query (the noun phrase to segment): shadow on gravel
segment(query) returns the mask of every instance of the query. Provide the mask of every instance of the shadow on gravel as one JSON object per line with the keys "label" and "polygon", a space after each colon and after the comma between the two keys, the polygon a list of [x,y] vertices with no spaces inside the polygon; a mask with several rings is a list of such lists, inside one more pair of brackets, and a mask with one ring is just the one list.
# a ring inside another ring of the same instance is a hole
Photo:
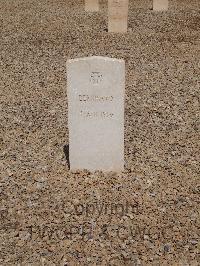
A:
{"label": "shadow on gravel", "polygon": [[69,169],[70,169],[70,165],[69,156],[69,144],[65,144],[67,145],[64,145],[63,149],[65,156]]}

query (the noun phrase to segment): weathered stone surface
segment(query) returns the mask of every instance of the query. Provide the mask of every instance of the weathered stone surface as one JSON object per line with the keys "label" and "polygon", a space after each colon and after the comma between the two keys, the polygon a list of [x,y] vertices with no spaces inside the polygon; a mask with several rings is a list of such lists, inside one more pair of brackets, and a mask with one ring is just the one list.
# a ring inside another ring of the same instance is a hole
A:
{"label": "weathered stone surface", "polygon": [[168,10],[168,4],[169,6],[168,0],[153,0],[153,10],[156,11],[164,11]]}
{"label": "weathered stone surface", "polygon": [[111,32],[127,32],[128,16],[128,6],[129,0],[108,0],[108,31]]}
{"label": "weathered stone surface", "polygon": [[99,11],[99,0],[85,0],[85,10],[91,12]]}
{"label": "weathered stone surface", "polygon": [[125,65],[123,60],[114,59],[102,57],[91,57],[72,60],[69,60],[67,65],[68,73],[68,105],[69,142],[70,170],[85,169],[90,170],[121,171],[124,167],[124,101]]}

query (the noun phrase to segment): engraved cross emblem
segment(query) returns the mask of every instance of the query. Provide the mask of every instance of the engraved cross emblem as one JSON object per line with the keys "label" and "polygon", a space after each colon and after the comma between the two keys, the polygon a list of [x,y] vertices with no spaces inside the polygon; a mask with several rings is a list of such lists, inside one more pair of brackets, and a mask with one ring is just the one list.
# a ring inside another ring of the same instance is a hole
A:
{"label": "engraved cross emblem", "polygon": [[97,85],[98,84],[102,81],[103,77],[103,75],[99,72],[91,72],[90,78],[90,82]]}

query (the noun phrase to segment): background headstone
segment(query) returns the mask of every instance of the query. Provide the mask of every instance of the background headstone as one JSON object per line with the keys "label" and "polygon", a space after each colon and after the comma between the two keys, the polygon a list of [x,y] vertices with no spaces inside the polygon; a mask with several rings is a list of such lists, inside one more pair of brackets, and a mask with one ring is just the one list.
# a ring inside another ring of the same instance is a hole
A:
{"label": "background headstone", "polygon": [[85,11],[92,12],[94,12],[99,11],[99,0],[85,0]]}
{"label": "background headstone", "polygon": [[86,58],[81,58],[67,61],[68,91],[68,114],[69,136],[69,148],[70,170],[76,170],[85,169],[89,170],[116,171],[122,171],[124,168],[124,104],[125,82],[125,65],[124,60],[113,59],[104,57],[90,57]]}
{"label": "background headstone", "polygon": [[168,10],[168,4],[169,6],[168,0],[153,0],[153,10],[156,11],[164,11]]}
{"label": "background headstone", "polygon": [[128,8],[129,0],[108,0],[108,32],[123,32],[127,32],[128,20]]}

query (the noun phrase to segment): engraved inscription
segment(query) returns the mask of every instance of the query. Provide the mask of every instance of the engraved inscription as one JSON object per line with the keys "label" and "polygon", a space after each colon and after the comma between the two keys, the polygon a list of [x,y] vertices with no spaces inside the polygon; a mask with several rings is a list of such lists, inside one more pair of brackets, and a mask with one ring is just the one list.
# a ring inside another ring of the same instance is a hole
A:
{"label": "engraved inscription", "polygon": [[90,78],[90,82],[96,85],[98,85],[103,79],[103,75],[99,72],[94,72],[96,71],[92,72],[91,73]]}
{"label": "engraved inscription", "polygon": [[80,114],[81,116],[85,118],[104,118],[102,119],[107,118],[113,118],[114,114],[113,113],[105,112],[98,112],[82,111],[81,109]]}
{"label": "engraved inscription", "polygon": [[82,102],[112,102],[114,98],[113,96],[106,96],[90,95],[79,95],[79,101]]}

